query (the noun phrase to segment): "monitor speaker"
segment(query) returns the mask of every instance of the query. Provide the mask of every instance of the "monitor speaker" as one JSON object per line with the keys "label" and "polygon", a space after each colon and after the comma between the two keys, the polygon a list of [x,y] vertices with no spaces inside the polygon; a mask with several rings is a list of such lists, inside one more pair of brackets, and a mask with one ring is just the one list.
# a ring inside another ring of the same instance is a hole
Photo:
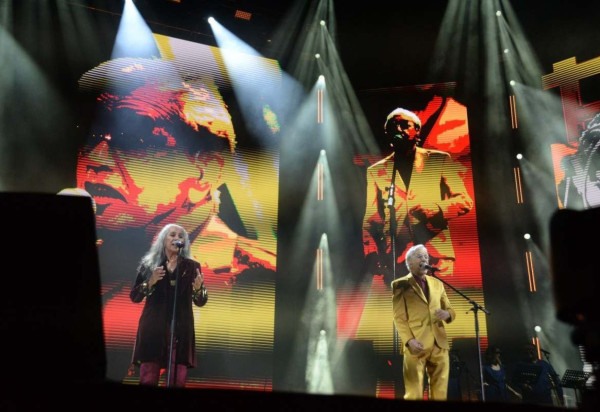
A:
{"label": "monitor speaker", "polygon": [[91,197],[33,193],[0,193],[0,227],[5,230],[0,254],[3,267],[2,271],[0,307],[0,353],[5,367],[2,380],[18,385],[41,381],[49,384],[92,383],[103,382],[106,372],[106,360],[102,320],[100,278],[96,240],[95,217]]}

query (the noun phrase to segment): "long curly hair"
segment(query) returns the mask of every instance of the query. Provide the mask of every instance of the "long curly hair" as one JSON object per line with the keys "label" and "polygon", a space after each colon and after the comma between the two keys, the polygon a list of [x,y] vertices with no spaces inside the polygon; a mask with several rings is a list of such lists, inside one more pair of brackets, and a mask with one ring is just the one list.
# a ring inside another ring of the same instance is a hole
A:
{"label": "long curly hair", "polygon": [[184,237],[183,239],[184,245],[180,251],[180,256],[187,258],[191,258],[189,233],[182,226],[171,223],[164,226],[155,237],[149,249],[141,259],[138,267],[138,271],[149,269],[151,270],[164,262],[167,258],[164,245],[165,239],[168,235],[169,232],[175,228],[182,229]]}

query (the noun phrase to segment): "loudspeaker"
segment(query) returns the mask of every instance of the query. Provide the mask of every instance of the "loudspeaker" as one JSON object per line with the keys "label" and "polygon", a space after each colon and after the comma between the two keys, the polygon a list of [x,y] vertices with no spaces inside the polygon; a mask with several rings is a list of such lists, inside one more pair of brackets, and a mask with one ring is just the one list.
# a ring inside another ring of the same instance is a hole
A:
{"label": "loudspeaker", "polygon": [[600,361],[600,318],[597,306],[599,275],[598,264],[595,258],[598,252],[598,242],[595,238],[595,232],[600,226],[600,206],[590,209],[579,211],[564,209],[553,212],[550,224],[551,250],[551,263],[554,299],[557,319],[574,326],[571,338],[573,343],[584,347],[586,361],[595,365],[593,394],[587,402],[598,404],[600,391],[598,376],[599,371],[597,366]]}
{"label": "loudspeaker", "polygon": [[0,255],[3,266],[0,305],[0,352],[5,370],[1,377],[10,385],[22,385],[29,381],[40,381],[52,385],[63,385],[73,383],[98,383],[104,381],[106,373],[106,359],[102,319],[100,278],[96,240],[95,217],[91,198],[80,196],[31,193],[0,193],[0,226],[5,230]]}
{"label": "loudspeaker", "polygon": [[[556,315],[559,320],[575,325],[584,319],[588,322],[598,322],[598,312],[596,303],[599,278],[598,264],[595,259],[598,249],[598,242],[594,239],[595,231],[600,228],[600,207],[579,211],[564,209],[555,211],[551,218],[550,224],[551,252],[551,269],[553,281],[553,290],[556,309]],[[586,233],[590,236],[581,236]]]}

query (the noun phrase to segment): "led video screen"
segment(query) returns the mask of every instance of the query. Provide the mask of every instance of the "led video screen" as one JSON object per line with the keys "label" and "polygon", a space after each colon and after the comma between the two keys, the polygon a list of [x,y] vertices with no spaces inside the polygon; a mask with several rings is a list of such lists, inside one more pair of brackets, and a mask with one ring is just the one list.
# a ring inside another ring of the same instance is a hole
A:
{"label": "led video screen", "polygon": [[102,283],[102,296],[107,358],[107,378],[114,381],[135,384],[139,378],[138,369],[131,358],[143,303],[133,303],[130,294],[139,261],[160,229],[168,223],[176,223],[188,230],[191,257],[200,263],[209,298],[206,306],[193,308],[197,367],[189,370],[187,386],[271,390],[274,326],[274,275],[277,268],[277,211],[279,159],[276,146],[271,143],[279,131],[278,119],[267,93],[281,81],[278,62],[257,56],[243,56],[243,71],[241,88],[252,93],[252,101],[243,101],[225,65],[225,53],[215,47],[154,34],[161,58],[121,57],[107,60],[88,70],[78,80],[83,101],[92,101],[83,144],[77,156],[77,187],[87,191],[94,198]]}
{"label": "led video screen", "polygon": [[[468,114],[468,107],[455,97],[456,83],[441,83],[366,91],[359,95],[366,117],[378,143],[381,154],[355,155],[354,162],[366,177],[366,190],[364,194],[364,215],[361,225],[365,262],[360,271],[367,274],[360,282],[346,283],[337,293],[338,337],[368,344],[378,361],[375,396],[395,398],[398,393],[400,362],[398,347],[402,342],[398,341],[392,319],[390,282],[409,273],[403,259],[408,248],[419,243],[427,247],[430,257],[430,264],[439,270],[435,275],[447,283],[446,289],[451,302],[458,315],[456,320],[446,326],[451,348],[463,348],[463,354],[476,351],[475,320],[471,303],[464,296],[484,307],[475,193],[473,179]],[[385,136],[385,128],[393,115],[407,112],[416,115],[421,123],[420,139],[414,161],[406,161],[407,167],[397,166],[396,180],[392,182],[391,146],[396,143]],[[397,236],[393,238],[397,263],[369,262],[369,255],[391,254],[390,204],[394,210]],[[486,316],[478,310],[479,338],[487,342]],[[390,187],[396,186],[390,202]]]}
{"label": "led video screen", "polygon": [[[161,58],[123,57],[110,59],[88,69],[79,79],[80,93],[90,112],[77,160],[77,187],[85,190],[94,198],[102,285],[102,298],[107,358],[107,379],[133,385],[139,381],[139,369],[131,360],[143,303],[133,303],[130,294],[139,261],[163,225],[176,222],[188,231],[191,256],[200,263],[209,297],[207,305],[193,308],[197,367],[188,370],[187,387],[273,390],[277,261],[280,135],[282,127],[276,90],[281,90],[282,72],[276,60],[241,54],[232,55],[216,47],[154,34]],[[421,148],[428,157],[442,152],[448,155],[441,182],[438,174],[440,167],[422,169],[416,164],[408,187],[396,182],[402,200],[398,197],[399,213],[416,201],[445,209],[431,227],[415,218],[406,227],[413,232],[397,250],[420,241],[430,249],[433,264],[441,269],[439,276],[483,306],[483,299],[467,107],[454,97],[456,84],[448,83],[398,88],[359,95],[369,124],[381,146],[381,155],[355,154],[353,163],[365,177],[371,166],[388,155],[385,140],[378,135],[389,112],[398,107],[413,111],[422,121]],[[389,281],[407,271],[399,262],[396,274],[378,273],[371,278],[339,285],[336,294],[337,327],[335,333],[338,342],[366,343],[376,360],[371,366],[376,382],[375,397],[393,397],[396,378],[389,365],[396,361],[395,333],[389,312],[390,298]],[[462,316],[448,326],[451,343],[471,342],[474,337],[473,316]],[[364,204],[364,221],[355,234],[360,237],[369,218],[367,186],[353,192],[349,202]],[[449,287],[448,294],[458,313],[469,312],[470,303]],[[486,339],[486,320],[480,316],[480,337]],[[239,62],[234,69],[229,62]]]}

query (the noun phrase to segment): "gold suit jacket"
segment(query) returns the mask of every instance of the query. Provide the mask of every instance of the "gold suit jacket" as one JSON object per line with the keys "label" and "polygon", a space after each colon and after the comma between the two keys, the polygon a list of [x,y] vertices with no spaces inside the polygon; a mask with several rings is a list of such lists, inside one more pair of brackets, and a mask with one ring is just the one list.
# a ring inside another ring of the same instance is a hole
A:
{"label": "gold suit jacket", "polygon": [[[469,212],[473,206],[473,202],[467,191],[461,175],[465,172],[465,167],[453,161],[449,154],[441,151],[417,147],[410,182],[407,186],[398,173],[395,179],[395,194],[394,204],[396,223],[395,239],[397,263],[403,262],[406,250],[411,246],[419,243],[424,244],[433,258],[454,260],[455,256],[448,221]],[[390,232],[390,211],[387,205],[390,186],[393,174],[394,152],[392,154],[369,167],[367,171],[367,182],[366,205],[362,228],[364,252],[365,256],[371,254],[376,255],[380,258],[391,253]],[[436,215],[428,220],[411,211],[417,206],[436,211]]]}
{"label": "gold suit jacket", "polygon": [[[455,319],[456,314],[447,296],[443,282],[434,277],[425,275],[429,291],[429,302],[426,298],[421,288],[412,274],[394,280],[391,284],[393,295],[392,302],[393,308],[394,322],[401,341],[400,349],[401,355],[407,349],[405,345],[410,339],[415,338],[422,343],[425,349],[429,349],[435,344],[444,349],[450,349],[444,324],[449,323]],[[450,318],[444,322],[436,318],[434,313],[436,309],[443,309],[449,312]]]}

